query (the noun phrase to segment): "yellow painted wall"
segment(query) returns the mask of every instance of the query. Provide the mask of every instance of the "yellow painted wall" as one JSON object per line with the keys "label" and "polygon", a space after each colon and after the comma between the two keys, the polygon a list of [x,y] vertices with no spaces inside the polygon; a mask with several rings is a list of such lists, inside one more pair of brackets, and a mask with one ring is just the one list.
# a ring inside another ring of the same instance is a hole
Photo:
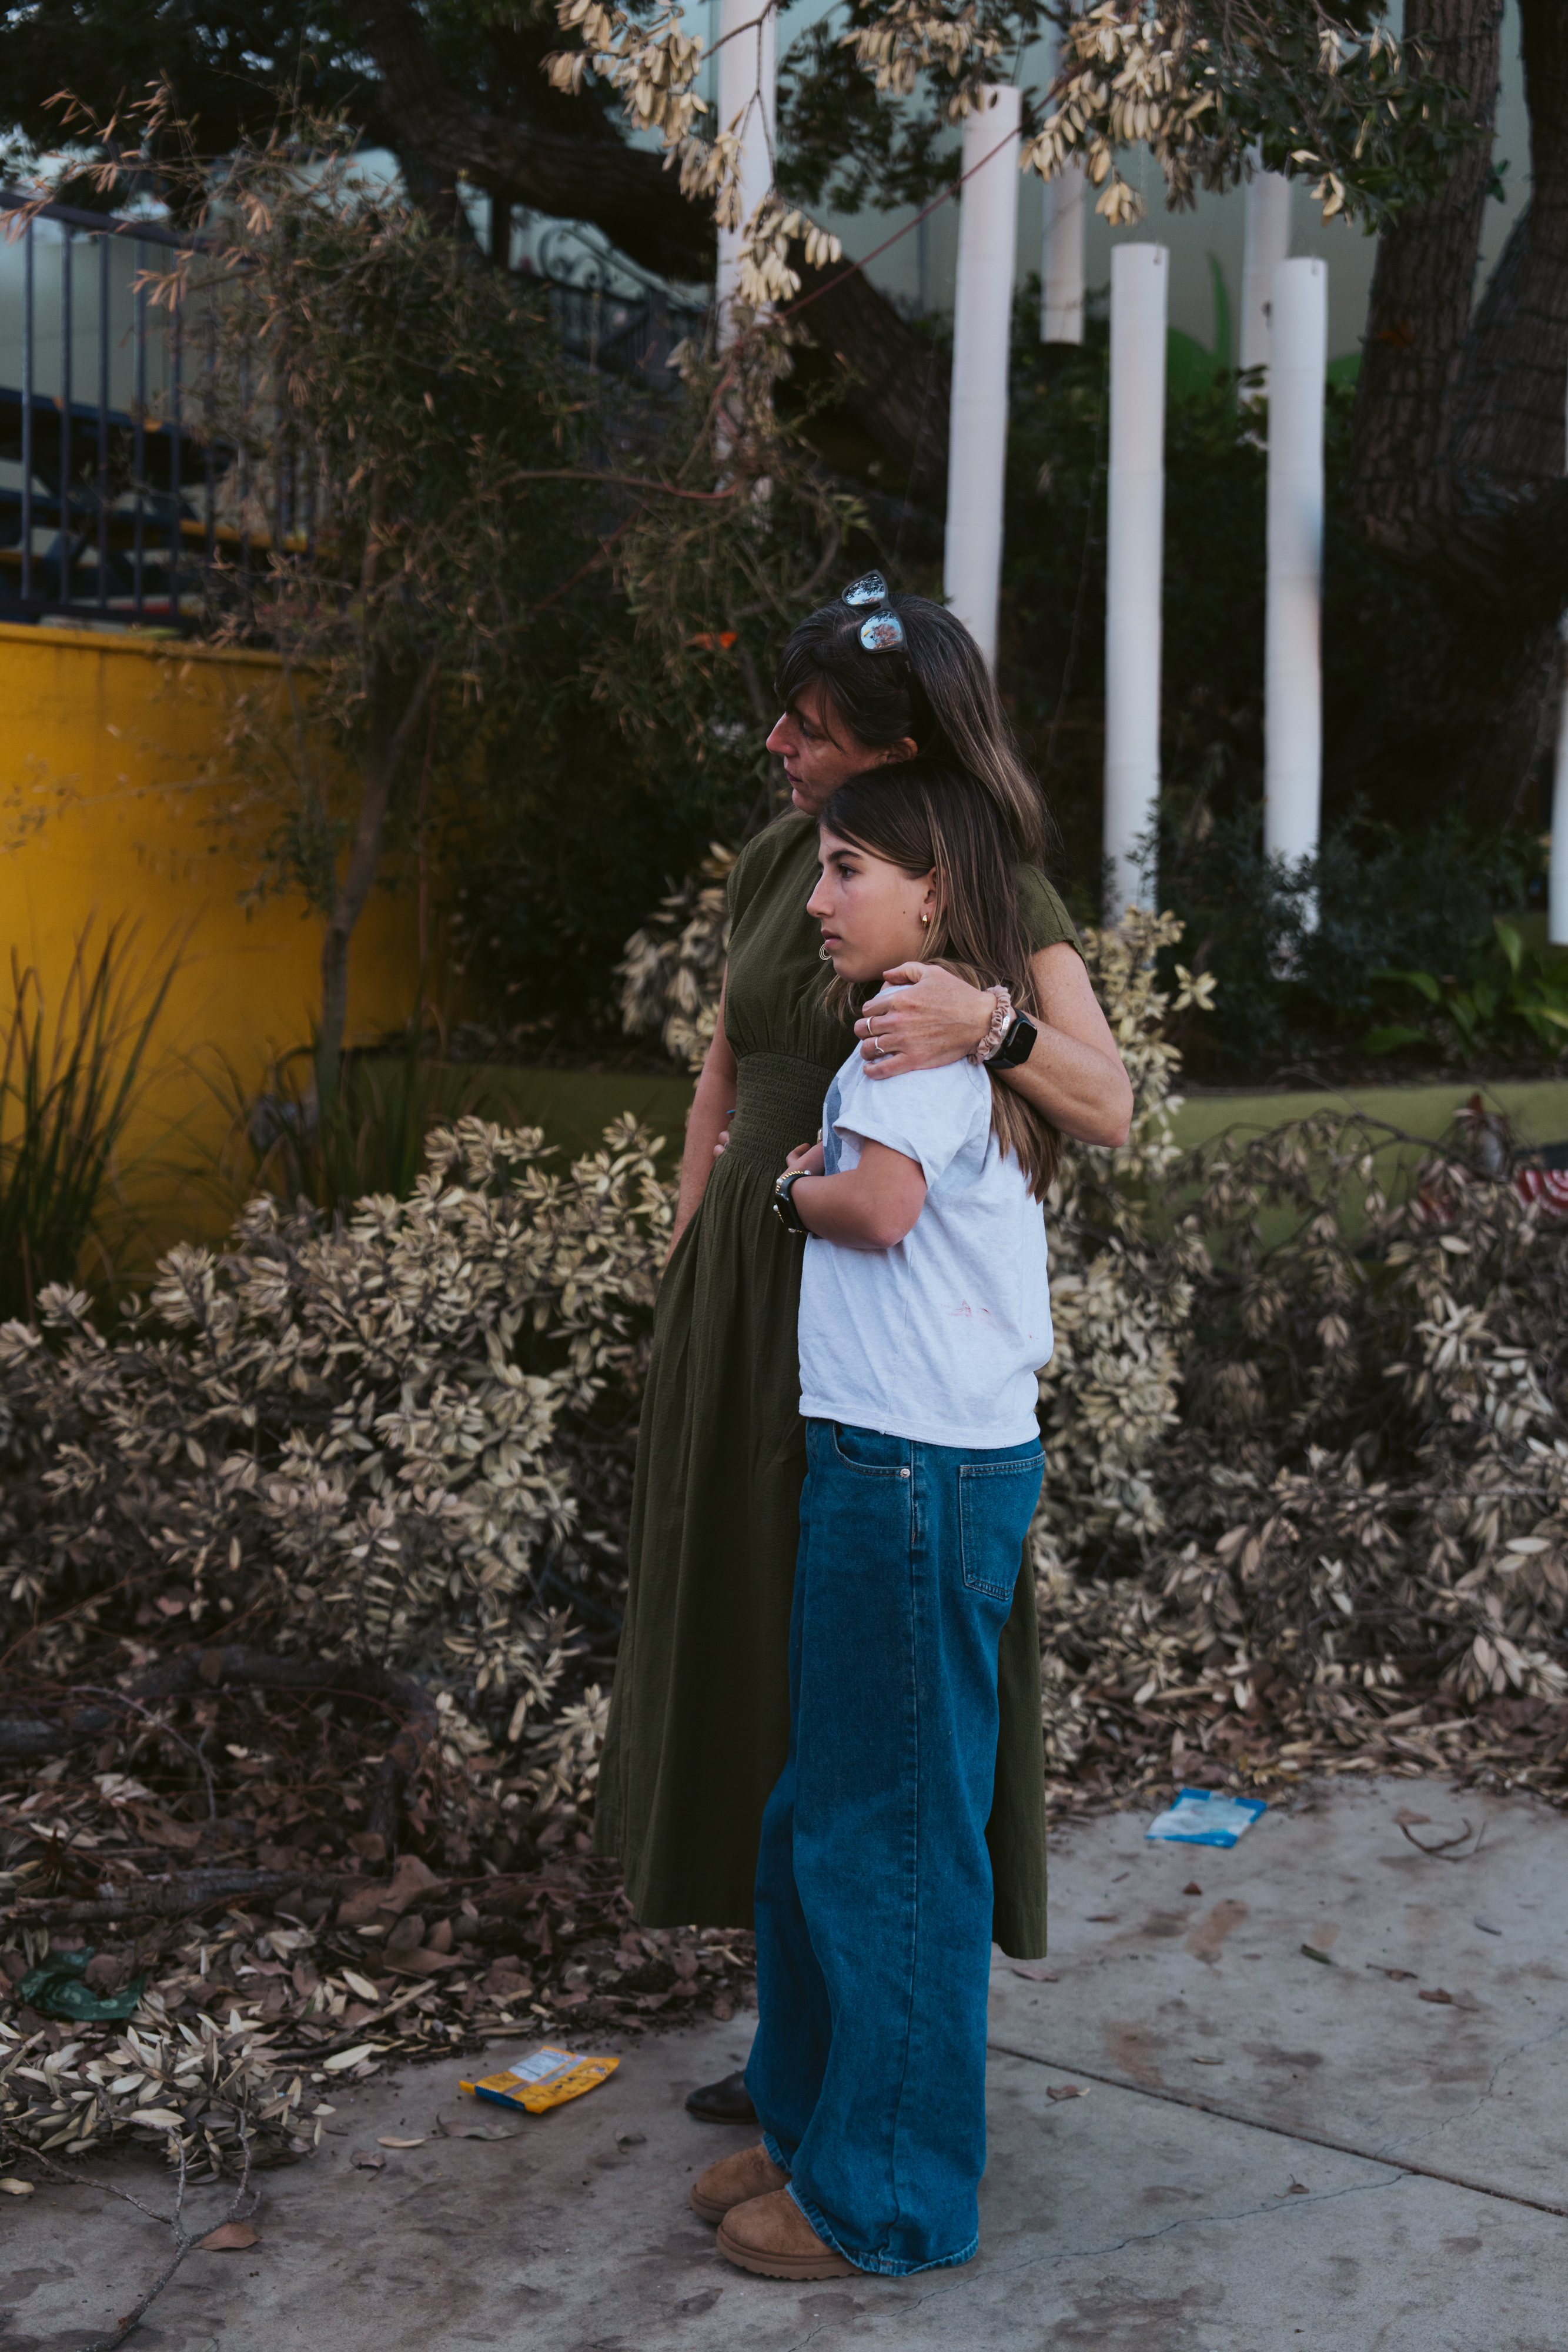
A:
{"label": "yellow painted wall", "polygon": [[[307,1042],[319,997],[319,926],[298,900],[277,899],[247,913],[238,903],[250,870],[208,822],[217,790],[202,773],[220,740],[226,698],[278,673],[267,657],[219,653],[148,635],[0,625],[0,942],[39,971],[50,1004],[57,998],[77,936],[91,917],[95,939],[118,916],[139,920],[143,955],[189,928],[189,940],[157,1034],[155,1081],[124,1151],[127,1191],[155,1209],[159,1234],[221,1226],[226,1211],[209,1180],[230,1123],[213,1090],[221,1055],[253,1091],[277,1054]],[[350,1042],[369,1040],[402,1026],[419,982],[413,899],[375,893],[352,941]],[[0,965],[0,1021],[9,1021],[10,971]]]}

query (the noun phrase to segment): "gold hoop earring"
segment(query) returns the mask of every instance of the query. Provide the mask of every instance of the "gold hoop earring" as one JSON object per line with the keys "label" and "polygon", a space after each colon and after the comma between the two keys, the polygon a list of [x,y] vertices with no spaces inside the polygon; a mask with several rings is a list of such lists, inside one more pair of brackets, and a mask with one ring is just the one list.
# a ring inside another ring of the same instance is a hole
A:
{"label": "gold hoop earring", "polygon": [[929,914],[923,913],[921,917],[923,927],[928,928],[931,920]]}

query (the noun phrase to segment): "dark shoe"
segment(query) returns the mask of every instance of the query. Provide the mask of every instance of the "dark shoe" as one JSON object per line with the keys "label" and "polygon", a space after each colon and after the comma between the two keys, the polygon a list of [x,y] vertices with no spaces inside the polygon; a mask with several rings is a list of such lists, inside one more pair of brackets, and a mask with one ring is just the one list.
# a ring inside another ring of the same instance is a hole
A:
{"label": "dark shoe", "polygon": [[746,2089],[744,2072],[736,2072],[715,2083],[695,2089],[685,2101],[686,2109],[695,2118],[726,2124],[750,2124],[758,2120],[750,2097]]}
{"label": "dark shoe", "polygon": [[769,2159],[764,2147],[759,2144],[713,2163],[700,2175],[690,2191],[690,2206],[704,2219],[717,2224],[735,2207],[785,2187],[789,2177]]}
{"label": "dark shoe", "polygon": [[720,2225],[716,2243],[719,2252],[738,2267],[764,2276],[809,2281],[854,2275],[854,2266],[821,2240],[786,2189],[755,2198],[730,2211]]}

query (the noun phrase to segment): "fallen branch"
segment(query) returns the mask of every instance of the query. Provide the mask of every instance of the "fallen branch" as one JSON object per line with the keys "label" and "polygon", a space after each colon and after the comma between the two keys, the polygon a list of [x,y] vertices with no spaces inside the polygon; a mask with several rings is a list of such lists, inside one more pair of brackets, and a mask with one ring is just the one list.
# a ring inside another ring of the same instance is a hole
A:
{"label": "fallen branch", "polygon": [[[367,1816],[367,1828],[383,1837],[389,1852],[395,1850],[402,1807],[409,1787],[422,1770],[439,1720],[433,1696],[414,1677],[378,1664],[286,1658],[237,1644],[188,1649],[167,1660],[130,1686],[121,1698],[95,1685],[89,1688],[97,1706],[77,1707],[69,1692],[63,1697],[64,1719],[52,1723],[44,1717],[0,1719],[0,1756],[33,1759],[60,1754],[99,1738],[116,1725],[116,1707],[126,1706],[145,1716],[148,1702],[183,1697],[237,1685],[351,1698],[382,1707],[402,1723],[379,1768]],[[196,1759],[209,1780],[209,1802],[213,1802],[210,1774],[199,1754]],[[170,1727],[159,1726],[169,1737],[189,1747]]]}
{"label": "fallen branch", "polygon": [[[42,2151],[27,2149],[28,2156],[57,2179],[75,2186],[103,2188],[155,2221],[165,2221],[174,2239],[174,2252],[164,2269],[131,2311],[118,2318],[111,2332],[92,2340],[81,2352],[113,2352],[140,2324],[156,2299],[170,2284],[197,2240],[183,2225],[183,2205],[188,2175],[184,2149],[177,2133],[169,2135],[176,2155],[178,2172],[173,2211],[168,2218],[158,2214],[130,2192],[101,2178],[90,2182],[78,2173],[68,2171]],[[249,2189],[252,2149],[242,2120],[243,2169],[225,2222],[246,2219],[259,2201],[258,2191],[243,2217],[239,2209]]]}
{"label": "fallen branch", "polygon": [[306,1873],[214,1868],[141,1880],[124,1893],[93,1899],[63,1902],[49,1895],[14,1897],[4,1914],[21,1923],[38,1922],[62,1926],[98,1926],[144,1919],[174,1919],[189,1916],[220,1903],[230,1904],[247,1898],[266,1902],[287,1893],[336,1895],[348,1886],[358,1889],[371,1883],[361,1874],[347,1872]]}

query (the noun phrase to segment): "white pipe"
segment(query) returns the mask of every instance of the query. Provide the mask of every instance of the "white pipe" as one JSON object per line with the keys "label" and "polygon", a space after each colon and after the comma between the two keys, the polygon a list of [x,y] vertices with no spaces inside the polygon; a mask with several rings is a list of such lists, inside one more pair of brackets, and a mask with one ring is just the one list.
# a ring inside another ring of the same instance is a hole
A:
{"label": "white pipe", "polygon": [[[1042,244],[1040,341],[1080,345],[1083,342],[1085,182],[1077,163],[1070,163],[1055,179],[1043,183],[1044,226]],[[1052,80],[1060,68],[1060,36],[1052,37],[1050,68]]]}
{"label": "white pipe", "polygon": [[1552,945],[1568,946],[1568,614],[1564,614],[1562,627],[1563,651],[1562,699],[1559,712],[1550,837],[1548,880],[1548,940]]}
{"label": "white pipe", "polygon": [[1268,855],[1294,862],[1315,856],[1319,845],[1322,753],[1321,595],[1324,496],[1323,430],[1327,341],[1327,264],[1319,259],[1300,258],[1281,263],[1272,280],[1268,438],[1264,846]]}
{"label": "white pipe", "polygon": [[1568,945],[1568,612],[1563,613],[1560,625],[1563,656],[1552,809],[1550,822],[1548,878],[1548,942],[1552,945]]}
{"label": "white pipe", "polygon": [[1120,923],[1129,906],[1153,906],[1155,875],[1142,873],[1138,857],[1157,815],[1160,770],[1161,594],[1163,562],[1164,448],[1168,268],[1168,249],[1153,244],[1120,244],[1112,251],[1105,696],[1104,852],[1109,864],[1107,922]]}
{"label": "white pipe", "polygon": [[740,282],[740,252],[745,227],[773,184],[777,79],[777,8],[773,0],[719,0],[717,68],[717,119],[721,131],[737,128],[740,140],[740,227],[717,231],[716,296],[721,346],[733,339],[735,308]]}
{"label": "white pipe", "polygon": [[1042,263],[1041,341],[1079,345],[1083,342],[1085,182],[1077,165],[1070,163],[1060,175],[1043,185],[1045,215]]}
{"label": "white pipe", "polygon": [[[1270,358],[1270,307],[1274,271],[1288,257],[1291,235],[1291,184],[1284,176],[1258,170],[1245,185],[1242,295],[1239,331],[1239,366],[1242,371],[1268,368]],[[1262,383],[1250,390],[1249,398],[1264,397],[1267,387],[1266,374]]]}
{"label": "white pipe", "polygon": [[1020,94],[1014,87],[1000,87],[988,93],[990,104],[974,109],[964,121],[951,409],[948,496],[945,548],[945,586],[949,604],[972,634],[989,666],[995,667],[1002,538],[1010,317],[1016,258]]}

